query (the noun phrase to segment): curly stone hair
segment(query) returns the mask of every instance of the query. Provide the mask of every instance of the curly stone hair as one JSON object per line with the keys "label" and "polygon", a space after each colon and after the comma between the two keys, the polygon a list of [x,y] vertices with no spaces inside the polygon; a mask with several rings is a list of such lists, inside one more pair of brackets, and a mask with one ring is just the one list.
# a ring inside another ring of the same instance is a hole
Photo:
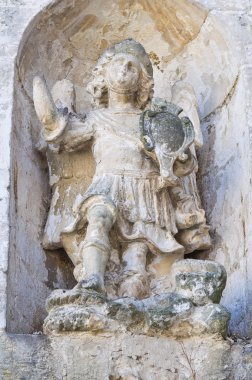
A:
{"label": "curly stone hair", "polygon": [[138,89],[135,95],[135,106],[140,109],[144,109],[151,100],[153,95],[153,84],[154,86],[151,63],[149,58],[142,45],[131,39],[128,39],[106,50],[101,56],[92,72],[92,78],[87,87],[87,91],[92,95],[92,104],[93,108],[104,108],[108,107],[108,89],[105,78],[106,67],[115,55],[123,53],[131,54],[138,59],[140,68],[141,68]]}

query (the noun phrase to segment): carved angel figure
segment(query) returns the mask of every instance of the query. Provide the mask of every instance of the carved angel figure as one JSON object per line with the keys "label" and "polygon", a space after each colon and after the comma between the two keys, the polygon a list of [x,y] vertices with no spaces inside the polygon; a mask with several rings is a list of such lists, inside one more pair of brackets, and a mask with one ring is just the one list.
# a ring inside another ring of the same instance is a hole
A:
{"label": "carved angel figure", "polygon": [[[181,231],[186,229],[186,222],[182,223],[183,216],[178,217],[178,212],[188,214],[192,209],[185,210],[179,205],[189,199],[184,193],[183,184],[197,166],[196,160],[190,149],[176,159],[173,165],[174,175],[181,179],[176,183],[172,183],[161,175],[159,163],[146,150],[141,138],[139,123],[142,112],[151,101],[153,92],[153,75],[151,62],[142,45],[129,38],[104,51],[93,71],[93,78],[88,87],[93,100],[93,110],[83,117],[75,113],[71,103],[66,107],[66,103],[55,102],[44,80],[38,77],[34,78],[34,102],[37,115],[42,124],[42,134],[47,146],[47,156],[51,173],[52,200],[45,231],[44,246],[51,249],[63,246],[75,266],[74,275],[78,283],[78,287],[100,291],[104,291],[104,275],[114,240],[122,248],[123,280],[118,294],[140,296],[146,280],[146,256],[149,251],[154,254],[167,255],[177,253],[181,254],[187,249],[185,238],[182,244],[176,238]],[[94,174],[88,189],[85,185],[85,180],[74,178],[69,174],[59,173],[59,167],[65,159],[67,169],[72,165],[84,165],[85,174],[85,160],[79,159],[84,151],[91,150],[95,163]],[[201,220],[193,218],[187,226],[196,230],[206,223],[203,209]],[[127,281],[130,277],[131,288],[135,283],[134,291],[128,289]],[[65,183],[59,181],[63,176]],[[203,249],[207,246],[204,240]],[[202,248],[199,242],[197,249]],[[71,160],[72,154],[75,158]]]}

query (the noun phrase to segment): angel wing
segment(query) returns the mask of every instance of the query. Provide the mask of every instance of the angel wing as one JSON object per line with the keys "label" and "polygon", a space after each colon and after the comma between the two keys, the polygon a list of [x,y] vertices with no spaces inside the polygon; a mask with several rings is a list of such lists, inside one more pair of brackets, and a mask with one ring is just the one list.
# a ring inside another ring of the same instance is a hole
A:
{"label": "angel wing", "polygon": [[200,148],[203,144],[203,138],[200,125],[200,121],[198,113],[198,108],[196,96],[193,87],[188,83],[181,81],[177,81],[172,88],[172,102],[183,109],[183,113],[179,116],[187,116],[191,121],[194,127],[195,135],[194,144],[195,142],[195,149]]}
{"label": "angel wing", "polygon": [[[197,166],[194,171],[185,177],[181,178],[180,186],[173,188],[169,191],[175,205],[176,219],[179,232],[176,239],[185,246],[185,253],[190,253],[196,250],[200,250],[209,249],[211,246],[211,239],[209,235],[209,228],[206,223],[205,212],[202,207],[196,179]],[[192,150],[199,148],[203,145],[203,138],[201,130],[196,97],[193,87],[189,84],[182,81],[177,81],[172,88],[172,102],[183,109],[183,113],[180,114],[188,117],[191,121],[193,125],[195,134],[194,145],[189,148]]]}
{"label": "angel wing", "polygon": [[[46,143],[46,153],[49,169],[50,184],[52,191],[52,195],[50,207],[44,232],[43,245],[44,249],[56,249],[62,247],[61,232],[69,225],[74,222],[73,207],[74,202],[78,195],[84,193],[90,184],[94,174],[95,168],[94,160],[91,152],[91,148],[70,153],[66,152],[56,152]],[[78,117],[75,113],[75,92],[73,84],[67,79],[56,82],[52,90],[52,97],[57,107],[62,109],[67,108],[69,112]]]}

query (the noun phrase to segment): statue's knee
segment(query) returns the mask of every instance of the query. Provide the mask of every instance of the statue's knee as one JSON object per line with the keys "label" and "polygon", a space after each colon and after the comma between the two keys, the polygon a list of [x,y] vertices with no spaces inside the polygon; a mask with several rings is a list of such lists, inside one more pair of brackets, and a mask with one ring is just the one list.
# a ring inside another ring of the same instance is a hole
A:
{"label": "statue's knee", "polygon": [[98,204],[99,204],[93,205],[88,210],[87,215],[87,219],[89,223],[89,224],[98,225],[102,226],[106,228],[111,228],[115,221],[116,215],[116,210],[114,205],[107,203]]}

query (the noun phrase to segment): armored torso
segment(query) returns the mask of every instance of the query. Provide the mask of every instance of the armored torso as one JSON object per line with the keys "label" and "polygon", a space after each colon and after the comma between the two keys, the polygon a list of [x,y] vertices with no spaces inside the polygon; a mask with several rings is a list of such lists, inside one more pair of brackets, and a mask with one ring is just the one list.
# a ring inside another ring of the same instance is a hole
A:
{"label": "armored torso", "polygon": [[89,122],[93,123],[94,129],[94,137],[93,152],[96,163],[96,175],[100,175],[108,173],[117,174],[125,174],[146,177],[154,175],[159,175],[158,167],[144,152],[140,134],[139,121],[141,111],[135,113],[114,111],[103,109],[91,112],[88,118]]}

